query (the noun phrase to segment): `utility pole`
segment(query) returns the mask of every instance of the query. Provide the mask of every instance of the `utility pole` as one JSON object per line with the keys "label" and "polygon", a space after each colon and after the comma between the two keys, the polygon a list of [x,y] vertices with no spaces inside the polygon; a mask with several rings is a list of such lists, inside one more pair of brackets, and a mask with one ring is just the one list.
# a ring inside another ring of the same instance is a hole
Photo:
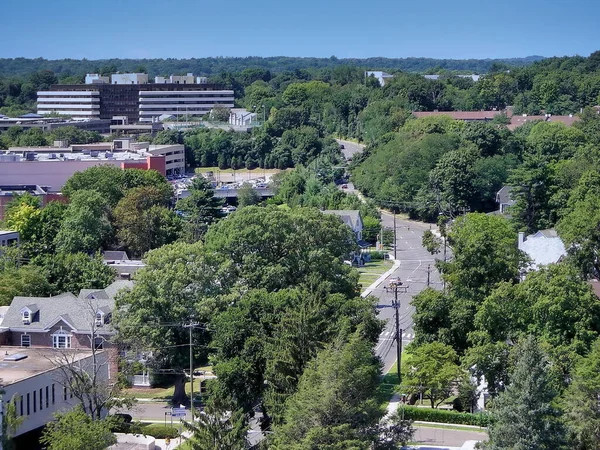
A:
{"label": "utility pole", "polygon": [[396,333],[395,337],[397,344],[397,369],[398,383],[401,383],[401,364],[402,342],[402,330],[399,325],[399,312],[400,304],[398,298],[398,288],[403,283],[399,281],[396,283],[394,283],[394,301],[393,306],[395,310],[395,319]]}
{"label": "utility pole", "polygon": [[192,330],[193,326],[190,322],[189,333],[189,347],[190,369],[190,391],[191,389],[190,398],[190,408],[192,423],[194,422],[194,400],[193,381],[194,377],[193,370],[193,353],[192,334]]}
{"label": "utility pole", "polygon": [[193,364],[193,352],[192,329],[200,324],[191,322],[189,325],[183,325],[184,328],[189,328],[189,359],[190,381],[190,386],[191,390],[190,397],[190,411],[193,422],[194,419],[194,400],[193,379],[194,375],[193,373],[194,369]]}
{"label": "utility pole", "polygon": [[394,260],[398,259],[397,258],[397,246],[396,227],[396,214],[394,209],[393,216],[394,235]]}
{"label": "utility pole", "polygon": [[430,264],[428,264],[427,271],[427,287],[431,286],[430,285],[430,273],[431,269]]}

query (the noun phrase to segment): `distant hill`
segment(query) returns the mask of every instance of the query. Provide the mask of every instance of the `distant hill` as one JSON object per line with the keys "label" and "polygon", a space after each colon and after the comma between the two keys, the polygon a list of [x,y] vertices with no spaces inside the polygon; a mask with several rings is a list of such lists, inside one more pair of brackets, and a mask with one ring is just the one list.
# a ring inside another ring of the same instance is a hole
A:
{"label": "distant hill", "polygon": [[354,58],[340,59],[333,56],[329,58],[295,57],[220,57],[181,59],[128,59],[84,60],[68,59],[55,60],[18,58],[0,58],[0,76],[24,75],[43,70],[51,70],[60,77],[71,76],[80,76],[86,73],[122,71],[127,72],[144,70],[151,76],[177,74],[191,72],[197,75],[211,76],[224,72],[239,72],[245,69],[257,68],[269,70],[273,72],[291,71],[299,69],[310,69],[333,68],[346,65],[362,67],[377,70],[401,70],[409,72],[427,72],[443,70],[476,73],[487,73],[492,65],[499,64],[517,67],[529,65],[546,58],[539,56],[531,56],[523,58],[493,59],[467,59],[463,60],[422,58],[392,58],[376,57],[361,59]]}

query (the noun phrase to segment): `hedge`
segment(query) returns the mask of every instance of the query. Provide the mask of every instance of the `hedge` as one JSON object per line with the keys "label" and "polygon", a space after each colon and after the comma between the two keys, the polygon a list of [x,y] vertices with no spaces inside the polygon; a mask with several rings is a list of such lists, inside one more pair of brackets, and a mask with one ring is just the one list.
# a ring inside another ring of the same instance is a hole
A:
{"label": "hedge", "polygon": [[179,436],[178,430],[174,427],[161,425],[162,424],[150,424],[145,426],[141,430],[142,434],[151,436],[157,439],[164,439],[169,438],[173,439]]}
{"label": "hedge", "polygon": [[[485,413],[478,413],[474,414],[468,413],[461,413],[453,411],[442,410],[427,408],[423,408],[411,406],[404,406],[403,409],[405,418],[415,421],[434,422],[444,423],[473,425],[483,427],[487,427],[490,422],[490,416]],[[402,408],[398,411],[401,414]]]}

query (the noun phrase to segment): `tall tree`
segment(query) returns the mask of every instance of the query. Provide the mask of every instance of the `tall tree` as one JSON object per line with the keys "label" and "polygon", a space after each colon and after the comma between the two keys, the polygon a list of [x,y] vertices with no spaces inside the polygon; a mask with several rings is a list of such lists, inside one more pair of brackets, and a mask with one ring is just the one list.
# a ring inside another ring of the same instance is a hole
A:
{"label": "tall tree", "polygon": [[73,193],[60,229],[55,239],[57,250],[61,252],[72,253],[80,252],[91,253],[97,252],[110,237],[112,228],[108,219],[109,209],[109,204],[100,192],[91,190],[83,190]]}
{"label": "tall tree", "polygon": [[214,192],[209,181],[203,177],[196,177],[189,188],[190,195],[177,201],[176,208],[179,211],[185,222],[185,231],[188,242],[194,242],[202,238],[210,225],[218,221],[224,215],[221,211],[222,205],[222,201],[214,196]]}
{"label": "tall tree", "polygon": [[592,346],[590,353],[578,361],[572,375],[572,382],[564,394],[562,403],[565,411],[565,422],[574,439],[576,444],[575,448],[579,450],[595,450],[600,449],[600,405],[598,400],[600,396],[600,340],[596,340]]}
{"label": "tall tree", "polygon": [[535,338],[530,336],[519,347],[517,351],[518,358],[514,370],[511,374],[509,387],[495,399],[491,412],[492,420],[488,429],[489,441],[485,445],[486,450],[519,450],[523,449],[556,450],[564,448],[565,434],[559,419],[559,412],[553,404],[556,394],[552,387],[552,382],[548,373],[548,360],[540,348]]}

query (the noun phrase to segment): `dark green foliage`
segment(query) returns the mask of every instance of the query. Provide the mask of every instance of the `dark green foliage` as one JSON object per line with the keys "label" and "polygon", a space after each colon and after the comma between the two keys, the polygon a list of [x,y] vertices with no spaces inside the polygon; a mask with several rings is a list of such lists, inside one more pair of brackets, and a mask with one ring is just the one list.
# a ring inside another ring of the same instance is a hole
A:
{"label": "dark green foliage", "polygon": [[153,437],[157,439],[167,439],[165,438],[174,439],[179,436],[179,431],[176,427],[161,425],[163,424],[149,424],[144,426],[141,430],[141,434]]}
{"label": "dark green foliage", "polygon": [[552,386],[552,381],[548,371],[548,360],[540,348],[535,338],[530,336],[519,347],[518,356],[515,367],[510,376],[510,383],[506,390],[495,399],[491,411],[492,419],[489,428],[489,442],[485,444],[485,449],[492,450],[544,449],[551,450],[557,450],[565,447],[566,434],[559,419],[560,413],[553,404],[556,394]]}

